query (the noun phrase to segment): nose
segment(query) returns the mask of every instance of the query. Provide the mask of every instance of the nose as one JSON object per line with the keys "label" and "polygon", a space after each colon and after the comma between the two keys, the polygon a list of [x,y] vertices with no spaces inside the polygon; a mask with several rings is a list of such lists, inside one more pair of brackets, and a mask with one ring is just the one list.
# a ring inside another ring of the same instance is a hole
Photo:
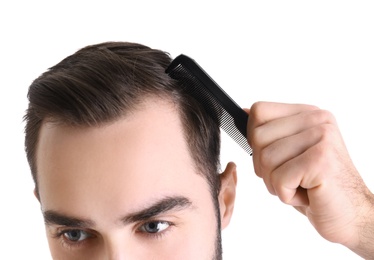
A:
{"label": "nose", "polygon": [[130,241],[120,234],[113,234],[109,237],[104,237],[104,248],[103,253],[106,255],[100,259],[112,260],[129,260],[136,259],[134,255],[135,252],[133,247]]}
{"label": "nose", "polygon": [[130,235],[126,232],[122,232],[120,231],[112,233],[109,235],[102,237],[103,241],[103,247],[101,251],[102,257],[98,257],[98,259],[102,260],[146,260],[153,259],[153,254],[149,255],[149,253],[143,243],[139,243],[139,240]]}

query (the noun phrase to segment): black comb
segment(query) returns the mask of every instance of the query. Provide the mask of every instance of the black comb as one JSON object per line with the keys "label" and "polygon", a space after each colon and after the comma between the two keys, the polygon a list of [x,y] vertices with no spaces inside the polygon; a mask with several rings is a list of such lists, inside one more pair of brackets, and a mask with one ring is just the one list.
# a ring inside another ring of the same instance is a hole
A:
{"label": "black comb", "polygon": [[189,91],[201,104],[209,104],[209,114],[214,118],[218,118],[220,127],[249,154],[252,154],[252,150],[247,141],[247,126],[248,116],[246,112],[237,105],[235,101],[230,98],[227,94],[194,60],[185,55],[181,54],[173,60],[166,70],[166,73],[172,78],[176,80],[183,85],[191,89]]}

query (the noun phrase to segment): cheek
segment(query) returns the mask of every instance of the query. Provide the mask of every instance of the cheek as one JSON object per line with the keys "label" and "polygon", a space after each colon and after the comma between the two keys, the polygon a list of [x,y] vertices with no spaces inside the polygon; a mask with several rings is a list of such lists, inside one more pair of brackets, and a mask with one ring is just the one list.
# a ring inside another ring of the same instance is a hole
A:
{"label": "cheek", "polygon": [[212,259],[214,251],[215,251],[218,233],[219,232],[218,227],[217,220],[215,215],[214,206],[208,206],[203,210],[207,210],[206,211],[196,215],[191,222],[180,228],[181,229],[178,234],[176,233],[171,237],[167,252],[169,252],[169,260],[170,256],[170,253],[173,252],[174,258],[172,259]]}
{"label": "cheek", "polygon": [[176,234],[162,241],[157,242],[148,244],[147,246],[143,248],[144,252],[148,252],[140,259],[153,259],[152,257],[157,256],[157,259],[177,259],[181,260],[200,259],[213,259],[213,257],[216,245],[216,225],[211,225],[210,228],[201,226],[197,227],[193,230],[189,230],[183,234]]}
{"label": "cheek", "polygon": [[212,259],[213,253],[215,249],[216,240],[217,234],[216,230],[216,225],[211,225],[209,229],[205,225],[204,229],[199,229],[192,233],[192,231],[188,237],[181,238],[176,244],[175,242],[174,248],[178,248],[178,256],[174,259]]}

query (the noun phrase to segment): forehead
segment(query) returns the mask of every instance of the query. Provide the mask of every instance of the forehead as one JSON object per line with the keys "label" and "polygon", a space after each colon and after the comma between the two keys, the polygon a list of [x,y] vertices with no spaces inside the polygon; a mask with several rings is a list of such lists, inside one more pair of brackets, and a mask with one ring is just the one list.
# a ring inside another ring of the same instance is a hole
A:
{"label": "forehead", "polygon": [[189,193],[191,185],[199,185],[204,189],[208,190],[207,185],[200,175],[196,174],[195,167],[185,140],[179,115],[176,108],[170,103],[155,99],[145,103],[141,108],[110,124],[99,127],[91,127],[81,128],[45,123],[42,127],[37,152],[37,163],[39,190],[42,206],[59,210],[59,207],[67,207],[66,201],[75,202],[81,206],[94,199],[97,204],[105,205],[108,201],[116,201],[118,197],[125,198],[130,201],[142,203],[142,199],[170,193],[181,192]]}

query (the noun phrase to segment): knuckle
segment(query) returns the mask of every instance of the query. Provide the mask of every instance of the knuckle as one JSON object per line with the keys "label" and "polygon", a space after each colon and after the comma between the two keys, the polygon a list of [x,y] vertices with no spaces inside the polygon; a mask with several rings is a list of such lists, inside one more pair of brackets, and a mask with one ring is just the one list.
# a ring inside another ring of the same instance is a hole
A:
{"label": "knuckle", "polygon": [[314,125],[323,124],[335,124],[335,118],[333,114],[329,111],[320,109],[316,109],[316,110],[311,111],[307,117],[307,120],[311,121]]}
{"label": "knuckle", "polygon": [[261,128],[256,128],[252,130],[251,137],[251,144],[254,149],[258,149],[262,147],[263,141],[263,130],[262,132]]}
{"label": "knuckle", "polygon": [[335,118],[333,114],[329,111],[325,110],[320,110],[321,117],[325,120],[323,121],[327,123],[333,123],[331,124],[335,123]]}
{"label": "knuckle", "polygon": [[312,150],[313,154],[314,165],[319,168],[328,171],[329,167],[329,166],[334,159],[334,153],[335,153],[333,145],[326,139],[327,140],[322,140],[319,144],[314,147],[313,152]]}
{"label": "knuckle", "polygon": [[290,199],[287,193],[285,192],[284,187],[282,187],[280,183],[276,183],[274,179],[274,177],[272,177],[270,181],[272,184],[274,188],[274,195],[276,195],[282,203],[289,204]]}
{"label": "knuckle", "polygon": [[260,101],[256,101],[258,102],[255,102],[252,106],[250,110],[251,116],[251,120],[256,120],[260,117],[261,113],[262,109],[263,110],[266,103],[267,102]]}
{"label": "knuckle", "polygon": [[331,146],[334,139],[337,134],[337,130],[335,126],[336,125],[328,124],[330,123],[326,123],[318,126],[318,130],[320,135],[321,141],[324,146]]}
{"label": "knuckle", "polygon": [[270,146],[261,150],[259,158],[260,166],[261,164],[261,169],[266,172],[270,172],[274,167],[275,162],[275,158],[273,155],[273,150]]}
{"label": "knuckle", "polygon": [[318,106],[314,105],[307,105],[307,108],[311,111],[316,111],[321,110]]}

